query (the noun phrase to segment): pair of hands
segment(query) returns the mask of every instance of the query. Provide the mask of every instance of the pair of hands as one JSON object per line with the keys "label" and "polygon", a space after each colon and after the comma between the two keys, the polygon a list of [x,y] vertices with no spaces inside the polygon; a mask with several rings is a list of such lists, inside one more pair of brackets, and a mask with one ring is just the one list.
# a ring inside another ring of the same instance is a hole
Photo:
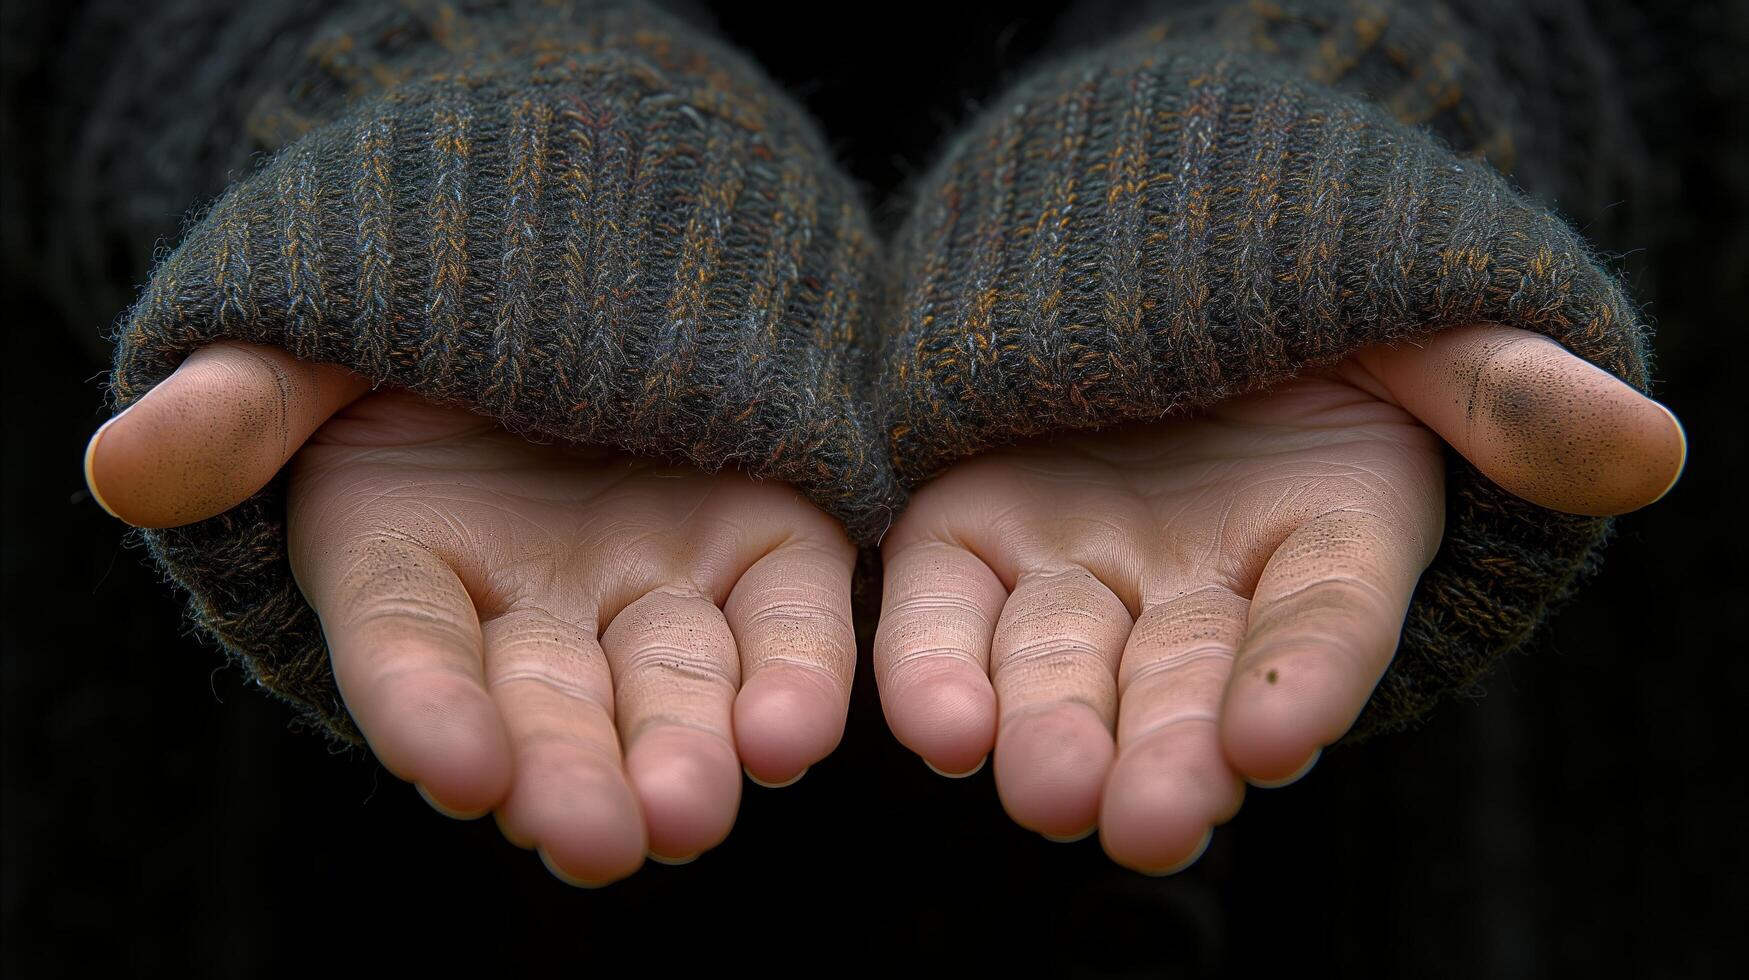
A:
{"label": "pair of hands", "polygon": [[[1053,839],[1098,832],[1113,860],[1155,874],[1188,867],[1252,785],[1291,783],[1351,726],[1392,657],[1414,584],[1439,547],[1444,509],[1443,438],[1501,486],[1542,506],[1583,514],[1621,514],[1662,497],[1682,470],[1682,428],[1665,408],[1536,334],[1483,324],[1436,334],[1423,345],[1365,349],[1338,365],[1187,418],[1004,450],[964,461],[921,489],[883,543],[885,584],[873,666],[895,736],[943,774],[973,772],[994,751],[997,791],[1016,821]],[[291,568],[322,623],[346,705],[382,763],[452,817],[494,812],[505,835],[573,884],[600,884],[633,873],[646,857],[684,862],[726,838],[738,807],[742,770],[762,784],[788,784],[833,750],[842,735],[857,652],[849,617],[853,550],[838,525],[785,485],[679,468],[596,449],[531,444],[464,410],[379,391],[355,374],[260,346],[220,343],[194,353],[176,373],[94,434],[86,454],[87,481],[103,507],[134,526],[175,527],[229,510],[290,463],[287,503]],[[1531,392],[1562,410],[1528,424],[1513,407]]]}

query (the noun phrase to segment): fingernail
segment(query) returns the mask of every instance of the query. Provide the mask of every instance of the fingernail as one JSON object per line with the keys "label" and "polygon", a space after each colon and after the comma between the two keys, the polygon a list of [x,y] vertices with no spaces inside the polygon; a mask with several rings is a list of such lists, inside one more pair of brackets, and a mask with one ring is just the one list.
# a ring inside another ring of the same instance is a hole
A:
{"label": "fingernail", "polygon": [[132,408],[131,406],[103,423],[90,439],[86,448],[83,461],[84,474],[87,486],[94,500],[111,516],[119,520],[124,520],[104,498],[100,490],[94,471],[95,458],[101,441],[110,428]]}
{"label": "fingernail", "polygon": [[1047,841],[1066,844],[1079,842],[1093,835],[1097,831],[1097,826],[1093,826],[1075,834],[1063,836],[1041,834]]}
{"label": "fingernail", "polygon": [[1680,451],[1677,465],[1666,486],[1652,501],[1654,503],[1660,500],[1670,492],[1678,482],[1685,468],[1688,447],[1685,429],[1680,421],[1668,407],[1654,400],[1653,404],[1657,405],[1667,416],[1676,433],[1679,444]]}
{"label": "fingernail", "polygon": [[972,768],[966,771],[958,773],[948,772],[936,767],[926,759],[923,760],[930,770],[941,776],[952,779],[963,779],[974,775],[983,769],[989,759],[987,754]]}
{"label": "fingernail", "polygon": [[687,865],[697,860],[700,854],[696,853],[680,857],[669,857],[651,851],[647,853],[648,859],[660,864],[671,866],[682,866]]}
{"label": "fingernail", "polygon": [[1320,746],[1312,755],[1298,770],[1288,776],[1275,780],[1260,780],[1247,777],[1246,781],[1252,786],[1263,789],[1271,789],[1284,787],[1300,780],[1313,768],[1320,759],[1322,750]]}
{"label": "fingernail", "polygon": [[598,882],[576,877],[558,868],[544,849],[536,849],[541,861],[552,875],[567,884],[581,889],[592,890],[601,889],[612,882]]}
{"label": "fingernail", "polygon": [[446,816],[456,820],[469,821],[477,819],[485,815],[489,810],[469,811],[464,811],[451,808],[437,801],[421,783],[414,783],[420,796],[434,809]]}
{"label": "fingernail", "polygon": [[770,789],[777,789],[786,787],[794,784],[807,774],[808,768],[806,767],[788,780],[780,782],[769,782],[762,780],[744,767],[744,772],[749,780],[762,787]]}
{"label": "fingernail", "polygon": [[1209,828],[1205,833],[1195,850],[1183,861],[1163,869],[1137,869],[1143,874],[1153,877],[1164,877],[1180,873],[1195,864],[1204,855],[1212,840],[1213,828]]}

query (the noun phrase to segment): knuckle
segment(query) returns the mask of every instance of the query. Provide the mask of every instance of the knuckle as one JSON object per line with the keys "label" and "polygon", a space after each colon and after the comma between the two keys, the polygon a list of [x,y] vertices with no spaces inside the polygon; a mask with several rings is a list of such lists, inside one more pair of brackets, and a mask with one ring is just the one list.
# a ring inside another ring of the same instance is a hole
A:
{"label": "knuckle", "polygon": [[907,596],[894,600],[889,604],[887,614],[896,618],[907,618],[936,619],[949,616],[963,618],[972,622],[987,623],[989,618],[983,605],[964,593],[933,593]]}
{"label": "knuckle", "polygon": [[1124,733],[1125,750],[1135,751],[1144,743],[1168,734],[1176,733],[1188,726],[1199,724],[1212,726],[1218,724],[1218,712],[1207,707],[1206,702],[1193,707],[1188,706],[1147,719],[1142,723]]}
{"label": "knuckle", "polygon": [[887,652],[880,658],[889,682],[907,685],[917,683],[946,674],[960,672],[960,668],[969,668],[980,676],[984,675],[984,667],[979,657],[966,648],[952,645],[921,645]]}
{"label": "knuckle", "polygon": [[1120,694],[1138,688],[1145,688],[1157,681],[1169,680],[1175,691],[1210,679],[1218,685],[1223,684],[1237,653],[1234,643],[1217,640],[1208,640],[1178,646],[1163,655],[1132,667],[1127,663],[1120,679]]}
{"label": "knuckle", "polygon": [[761,642],[778,642],[787,638],[802,646],[816,645],[823,640],[837,644],[852,634],[851,625],[840,612],[828,606],[806,599],[774,597],[754,608],[742,611],[746,631],[757,636]]}
{"label": "knuckle", "polygon": [[391,656],[407,650],[451,653],[476,649],[480,640],[472,623],[466,622],[447,601],[408,594],[377,599],[358,609],[345,619],[343,629],[357,637],[359,646],[379,651],[379,656]]}
{"label": "knuckle", "polygon": [[649,643],[629,652],[623,660],[623,674],[629,680],[722,689],[732,692],[739,686],[739,671],[731,662],[704,655],[695,650],[667,643]]}
{"label": "knuckle", "polygon": [[[617,740],[593,737],[572,727],[555,722],[532,725],[517,735],[516,741],[517,751],[526,758],[538,754],[550,756],[569,756],[575,762],[583,762],[585,770],[599,770],[599,775],[592,778],[607,778],[619,770],[621,759]],[[570,772],[570,777],[574,779],[586,778],[584,773]],[[552,758],[542,760],[543,766],[551,768]]]}

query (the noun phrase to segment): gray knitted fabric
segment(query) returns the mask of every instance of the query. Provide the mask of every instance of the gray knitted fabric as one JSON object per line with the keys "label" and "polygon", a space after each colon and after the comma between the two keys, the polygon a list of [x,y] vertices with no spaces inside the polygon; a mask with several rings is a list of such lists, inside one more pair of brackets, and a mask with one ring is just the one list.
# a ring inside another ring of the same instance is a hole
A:
{"label": "gray knitted fabric", "polygon": [[[113,384],[117,409],[134,402],[198,347],[226,338],[278,345],[302,358],[343,364],[375,380],[488,414],[518,433],[601,445],[790,482],[864,539],[886,526],[897,492],[864,404],[860,333],[883,268],[861,204],[798,109],[738,56],[657,10],[635,3],[556,4],[509,0],[465,6],[347,7],[327,21],[308,50],[309,68],[253,115],[259,127],[297,137],[216,201],[159,267],[120,329]],[[145,532],[155,556],[191,596],[190,611],[258,680],[343,737],[357,739],[333,683],[319,623],[288,573],[282,489],[276,484],[226,514],[186,528]]]}
{"label": "gray knitted fabric", "polygon": [[[1207,6],[1051,64],[1019,83],[962,133],[924,185],[899,241],[902,309],[884,352],[883,417],[895,466],[905,486],[916,486],[963,457],[1020,439],[1188,412],[1340,359],[1360,346],[1484,320],[1542,332],[1642,389],[1647,385],[1646,329],[1614,277],[1593,259],[1585,241],[1552,212],[1520,195],[1489,163],[1454,151],[1417,123],[1447,118],[1446,135],[1476,134],[1480,147],[1541,144],[1543,136],[1514,140],[1515,128],[1537,123],[1492,70],[1502,38],[1466,28],[1458,6],[1320,2]],[[1504,492],[1452,454],[1445,543],[1417,589],[1398,656],[1353,732],[1355,738],[1408,723],[1450,692],[1467,689],[1502,653],[1517,648],[1592,562],[1610,522],[1549,512]]]}
{"label": "gray knitted fabric", "polygon": [[[1410,6],[1352,0],[1182,5],[1035,71],[965,130],[924,184],[889,265],[851,189],[800,112],[741,58],[672,16],[632,0],[372,3],[310,0],[263,12],[176,0],[188,30],[264,51],[261,61],[217,57],[197,79],[246,92],[247,106],[201,110],[277,153],[214,202],[160,266],[120,328],[114,384],[117,407],[131,403],[199,346],[224,337],[265,342],[489,415],[528,435],[589,442],[790,481],[869,544],[891,523],[908,488],[970,454],[1019,439],[1189,411],[1340,358],[1360,345],[1482,319],[1538,330],[1644,388],[1646,330],[1617,284],[1560,217],[1519,194],[1487,160],[1497,160],[1549,197],[1598,207],[1632,172],[1634,139],[1612,106],[1608,66],[1580,6],[1549,0],[1526,7],[1485,0]],[[1516,647],[1591,565],[1609,522],[1554,514],[1513,498],[1453,457],[1446,541],[1413,602],[1401,651],[1355,734],[1404,725]],[[318,625],[285,565],[282,491],[276,485],[220,518],[146,537],[167,571],[191,593],[191,613],[260,681],[341,738],[358,739],[335,689]],[[155,172],[207,174],[228,157],[214,133],[151,123],[163,100],[130,100],[117,82],[104,104],[141,109],[97,116],[83,140],[94,147],[153,146],[190,165]],[[176,75],[146,53],[139,78]]]}

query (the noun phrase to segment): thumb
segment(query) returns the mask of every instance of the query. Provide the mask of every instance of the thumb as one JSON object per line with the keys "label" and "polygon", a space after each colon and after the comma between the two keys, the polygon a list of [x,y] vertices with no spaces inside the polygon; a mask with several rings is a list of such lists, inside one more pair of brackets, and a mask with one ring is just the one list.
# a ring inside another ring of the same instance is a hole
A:
{"label": "thumb", "polygon": [[1396,400],[1502,488],[1533,503],[1558,511],[1595,516],[1622,514],[1658,501],[1675,483],[1686,461],[1686,439],[1681,425],[1668,409],[1538,333],[1481,323],[1439,332],[1419,343],[1363,349],[1356,357]]}
{"label": "thumb", "polygon": [[194,352],[171,375],[97,430],[86,448],[85,475],[93,496],[113,516],[138,527],[173,527],[221,514],[261,489],[327,418],[368,390],[370,380],[338,366],[301,361],[276,348],[236,342],[219,342]]}

